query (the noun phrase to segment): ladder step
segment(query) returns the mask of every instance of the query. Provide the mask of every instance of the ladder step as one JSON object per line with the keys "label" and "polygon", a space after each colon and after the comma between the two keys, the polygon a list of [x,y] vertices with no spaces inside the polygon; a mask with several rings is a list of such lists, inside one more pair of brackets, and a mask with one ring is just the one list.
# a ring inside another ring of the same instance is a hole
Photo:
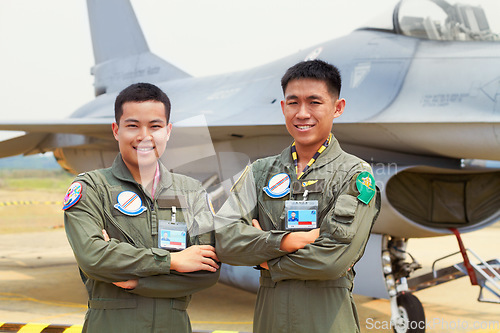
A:
{"label": "ladder step", "polygon": [[434,273],[432,272],[409,278],[407,281],[408,287],[411,291],[415,291],[424,289],[444,283],[453,280],[457,279],[466,275],[460,270],[457,267],[452,266],[444,268],[438,270]]}
{"label": "ladder step", "polygon": [[[481,264],[472,264],[480,287],[479,297],[478,295],[478,301],[483,302],[496,303],[500,304],[500,261],[497,259],[492,259],[485,263],[483,260]],[[463,263],[455,265],[457,269],[466,274],[466,269]],[[488,291],[493,298],[486,298],[483,294],[484,290]]]}

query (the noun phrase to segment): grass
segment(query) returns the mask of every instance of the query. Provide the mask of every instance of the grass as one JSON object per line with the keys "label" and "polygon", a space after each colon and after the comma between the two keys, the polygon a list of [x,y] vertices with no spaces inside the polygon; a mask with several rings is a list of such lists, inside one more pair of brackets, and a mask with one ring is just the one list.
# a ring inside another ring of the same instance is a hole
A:
{"label": "grass", "polygon": [[65,191],[71,182],[74,176],[64,171],[46,170],[0,170],[0,189],[4,189],[17,191],[22,190],[60,190]]}
{"label": "grass", "polygon": [[[55,170],[0,170],[0,203],[10,203],[8,206],[0,205],[0,234],[13,233],[43,231],[49,231],[63,227],[63,219],[62,202],[67,189],[73,180],[74,176],[63,171]],[[46,202],[57,202],[49,204],[44,203],[36,204],[22,204],[23,201]]]}

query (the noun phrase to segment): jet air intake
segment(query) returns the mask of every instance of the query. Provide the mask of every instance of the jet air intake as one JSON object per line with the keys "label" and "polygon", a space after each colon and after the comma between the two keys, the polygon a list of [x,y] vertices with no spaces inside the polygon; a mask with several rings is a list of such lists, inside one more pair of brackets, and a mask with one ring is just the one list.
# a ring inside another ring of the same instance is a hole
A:
{"label": "jet air intake", "polygon": [[374,227],[373,232],[407,238],[437,236],[451,233],[449,228],[456,228],[463,232],[469,232],[494,222],[500,218],[500,196],[498,195],[500,187],[500,170],[457,170],[415,166],[406,168],[400,172],[394,174],[383,184],[378,183],[379,187],[383,187],[382,194],[386,199],[381,214]]}

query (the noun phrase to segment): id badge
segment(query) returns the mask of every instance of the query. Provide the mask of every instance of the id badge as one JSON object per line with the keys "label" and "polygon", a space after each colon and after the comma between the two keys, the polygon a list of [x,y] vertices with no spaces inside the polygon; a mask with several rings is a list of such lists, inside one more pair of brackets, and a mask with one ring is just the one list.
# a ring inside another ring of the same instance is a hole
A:
{"label": "id badge", "polygon": [[285,203],[286,218],[285,225],[285,230],[308,230],[312,229],[317,228],[317,220],[318,200],[305,200],[299,201],[291,200],[287,200]]}
{"label": "id badge", "polygon": [[180,251],[186,249],[187,239],[187,227],[185,223],[181,223],[173,221],[161,220],[159,222],[159,233],[158,244],[159,248],[162,248],[171,251]]}

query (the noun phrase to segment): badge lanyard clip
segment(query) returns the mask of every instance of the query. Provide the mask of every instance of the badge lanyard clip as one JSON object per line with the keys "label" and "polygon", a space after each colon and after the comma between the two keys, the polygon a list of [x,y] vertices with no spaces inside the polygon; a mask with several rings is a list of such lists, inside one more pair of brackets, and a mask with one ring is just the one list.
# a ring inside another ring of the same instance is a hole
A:
{"label": "badge lanyard clip", "polygon": [[171,210],[172,212],[170,221],[166,220],[159,220],[159,228],[158,247],[171,251],[180,251],[186,249],[188,241],[187,231],[187,227],[185,223],[181,222],[176,222],[176,207],[172,205]]}
{"label": "badge lanyard clip", "polygon": [[176,222],[176,206],[172,206],[172,214],[171,219],[173,224],[177,223]]}
{"label": "badge lanyard clip", "polygon": [[308,190],[305,190],[303,196],[303,201],[306,201],[308,196]]}

